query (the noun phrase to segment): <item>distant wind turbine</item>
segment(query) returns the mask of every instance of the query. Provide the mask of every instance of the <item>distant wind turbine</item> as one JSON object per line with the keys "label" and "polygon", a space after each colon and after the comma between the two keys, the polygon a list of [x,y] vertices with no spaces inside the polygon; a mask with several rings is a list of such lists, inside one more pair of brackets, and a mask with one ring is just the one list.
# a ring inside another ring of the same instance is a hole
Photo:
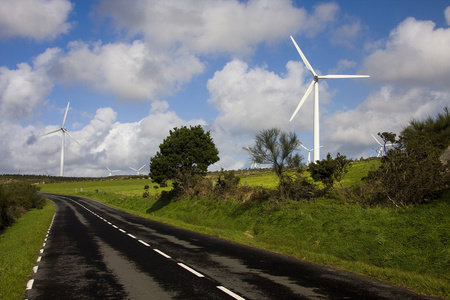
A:
{"label": "distant wind turbine", "polygon": [[385,150],[385,147],[393,146],[393,144],[391,143],[383,145],[373,134],[371,134],[372,136],[375,140],[380,146],[380,149],[378,151],[377,157],[380,157],[384,155],[382,154],[386,154],[384,148]]}
{"label": "distant wind turbine", "polygon": [[[302,143],[301,146],[302,147],[306,150],[308,151],[308,155],[307,164],[308,166],[311,162],[311,153],[313,150],[314,149],[310,149],[306,148]],[[324,146],[319,146],[322,147]]]}
{"label": "distant wind turbine", "polygon": [[62,133],[61,153],[60,172],[60,176],[64,176],[64,161],[65,141],[65,134],[67,133],[75,142],[81,146],[81,145],[64,127],[69,107],[70,102],[68,102],[61,128],[58,129],[44,134],[40,135],[40,137],[52,134],[61,131]]}
{"label": "distant wind turbine", "polygon": [[145,166],[145,164],[138,169],[132,167],[128,167],[131,169],[137,172],[137,175],[140,175],[139,171]]}
{"label": "distant wind turbine", "polygon": [[109,167],[105,165],[105,166],[108,170],[109,172],[108,176],[112,176],[112,173],[120,171],[121,170],[113,170],[109,169]]}
{"label": "distant wind turbine", "polygon": [[256,155],[251,151],[250,147],[244,147],[244,149],[248,151],[252,156],[252,160],[251,169],[254,169],[256,166],[257,165],[256,160],[257,155]]}
{"label": "distant wind turbine", "polygon": [[303,97],[299,103],[290,120],[291,122],[311,92],[314,86],[314,122],[313,120],[314,142],[313,146],[314,152],[314,161],[320,160],[320,155],[319,120],[319,91],[318,87],[319,79],[327,79],[350,78],[362,78],[371,77],[368,75],[329,75],[319,76],[314,70],[297,44],[292,36],[290,37],[308,70],[311,72],[314,77],[306,92]]}

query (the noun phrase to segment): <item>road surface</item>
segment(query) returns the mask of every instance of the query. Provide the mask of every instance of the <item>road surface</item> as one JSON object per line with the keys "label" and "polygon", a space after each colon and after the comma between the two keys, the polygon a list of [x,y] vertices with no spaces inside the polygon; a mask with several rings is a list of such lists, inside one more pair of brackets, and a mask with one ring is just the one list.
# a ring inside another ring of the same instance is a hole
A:
{"label": "road surface", "polygon": [[56,204],[56,214],[34,269],[35,273],[27,286],[26,299],[33,299],[238,299],[428,299],[406,290],[344,272],[334,270],[197,233],[138,217],[112,208],[93,200],[74,196],[42,194]]}

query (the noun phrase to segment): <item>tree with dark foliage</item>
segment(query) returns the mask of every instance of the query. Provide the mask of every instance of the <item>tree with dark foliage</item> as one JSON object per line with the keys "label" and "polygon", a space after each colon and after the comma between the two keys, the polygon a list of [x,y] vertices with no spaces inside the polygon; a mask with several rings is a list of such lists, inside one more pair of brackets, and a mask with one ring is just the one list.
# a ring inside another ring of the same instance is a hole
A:
{"label": "tree with dark foliage", "polygon": [[168,180],[174,180],[174,188],[182,188],[185,192],[194,185],[196,180],[206,175],[208,166],[219,161],[218,151],[211,137],[209,132],[205,132],[199,124],[198,126],[188,128],[184,126],[180,128],[175,128],[169,131],[169,135],[159,147],[159,151],[155,156],[150,159],[150,176],[153,181],[164,186]]}

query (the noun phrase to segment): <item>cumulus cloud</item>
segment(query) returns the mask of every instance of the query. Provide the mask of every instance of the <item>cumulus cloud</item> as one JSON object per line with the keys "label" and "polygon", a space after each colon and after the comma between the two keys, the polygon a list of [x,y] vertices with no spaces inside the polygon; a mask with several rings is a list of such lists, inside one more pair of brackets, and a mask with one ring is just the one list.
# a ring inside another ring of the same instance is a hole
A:
{"label": "cumulus cloud", "polygon": [[382,83],[397,84],[426,87],[431,86],[442,88],[448,88],[448,79],[450,76],[450,44],[450,28],[435,28],[435,24],[431,21],[420,21],[411,17],[402,22],[398,27],[391,31],[389,38],[382,49],[378,49],[368,56],[364,64],[364,72],[370,74],[372,79]]}
{"label": "cumulus cloud", "polygon": [[[211,96],[208,101],[220,112],[213,125],[222,128],[221,130],[234,134],[254,134],[263,129],[273,127],[279,127],[284,130],[289,131],[295,129],[299,131],[310,130],[312,125],[312,96],[307,100],[299,113],[293,121],[289,122],[291,116],[310,83],[312,79],[309,72],[301,62],[289,61],[286,66],[286,73],[281,75],[276,74],[262,67],[250,68],[247,63],[239,60],[232,60],[221,71],[217,71],[213,78],[209,80],[207,86]],[[321,86],[321,104],[327,103],[330,98],[325,81]]]}
{"label": "cumulus cloud", "polygon": [[69,14],[72,9],[72,5],[70,1],[66,0],[23,0],[19,1],[13,0],[2,0],[0,3],[0,37],[16,37],[31,38],[37,40],[49,40],[53,39],[59,35],[67,33],[71,26],[67,20]]}
{"label": "cumulus cloud", "polygon": [[335,3],[328,3],[317,5],[310,16],[305,9],[294,7],[289,0],[270,1],[264,0],[252,0],[245,2],[235,0],[229,1],[203,1],[191,0],[183,1],[151,0],[137,0],[124,2],[119,0],[100,1],[98,12],[103,15],[113,18],[117,26],[132,35],[143,33],[147,40],[164,48],[182,45],[182,47],[196,53],[230,52],[237,53],[249,53],[255,45],[261,42],[271,42],[296,33],[306,33],[310,36],[314,36],[333,21],[339,8]]}
{"label": "cumulus cloud", "polygon": [[[368,156],[376,154],[377,146],[371,135],[386,131],[399,134],[402,129],[407,126],[412,119],[421,119],[427,116],[432,116],[440,112],[445,105],[448,105],[448,99],[450,95],[448,93],[419,88],[405,89],[392,86],[383,86],[378,90],[370,94],[365,101],[352,110],[344,111],[339,111],[327,117],[323,118],[324,125],[321,127],[324,132],[322,141],[327,150],[332,153],[340,152],[353,157],[358,158],[362,156]],[[367,151],[371,149],[374,151]]]}
{"label": "cumulus cloud", "polygon": [[447,24],[448,25],[450,26],[450,6],[449,6],[445,9],[444,13]]}
{"label": "cumulus cloud", "polygon": [[194,56],[181,53],[167,53],[151,51],[142,41],[137,40],[131,43],[89,44],[82,42],[74,42],[70,43],[68,52],[60,58],[56,67],[58,79],[68,84],[79,82],[93,90],[105,93],[111,93],[119,99],[148,100],[164,95],[168,95],[175,91],[184,83],[189,81],[195,75],[202,72],[204,67],[202,63]]}
{"label": "cumulus cloud", "polygon": [[26,63],[22,63],[16,66],[18,68],[11,70],[5,67],[0,67],[0,115],[4,118],[11,119],[16,119],[27,118],[32,116],[35,108],[43,104],[45,97],[48,96],[53,85],[44,71],[40,69],[32,69],[32,67]]}

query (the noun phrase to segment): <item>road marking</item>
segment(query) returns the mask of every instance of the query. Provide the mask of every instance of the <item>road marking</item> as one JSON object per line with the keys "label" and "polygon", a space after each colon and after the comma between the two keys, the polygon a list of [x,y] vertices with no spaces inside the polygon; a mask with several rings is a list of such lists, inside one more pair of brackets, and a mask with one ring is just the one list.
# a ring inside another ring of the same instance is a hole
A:
{"label": "road marking", "polygon": [[126,233],[126,231],[122,229],[119,228],[119,232],[120,231],[124,233]]}
{"label": "road marking", "polygon": [[155,248],[153,250],[166,258],[170,259],[171,257],[163,252]]}
{"label": "road marking", "polygon": [[245,300],[245,298],[243,298],[233,292],[222,286],[217,286],[217,288],[221,290],[227,294],[235,299],[241,300]]}
{"label": "road marking", "polygon": [[128,233],[127,235],[134,239],[136,239],[136,237],[131,234]]}
{"label": "road marking", "polygon": [[139,242],[148,247],[150,247],[150,245],[144,241],[142,240],[138,240]]}
{"label": "road marking", "polygon": [[178,263],[178,265],[182,267],[195,275],[199,277],[204,277],[204,275],[191,268],[186,265],[182,263]]}
{"label": "road marking", "polygon": [[31,290],[34,282],[34,279],[30,279],[27,283],[26,288],[27,290]]}
{"label": "road marking", "polygon": [[118,226],[114,225],[111,226],[115,228],[118,229]]}
{"label": "road marking", "polygon": [[41,255],[44,251],[44,249],[40,249],[40,253]]}
{"label": "road marking", "polygon": [[38,256],[37,261],[35,262],[40,262],[42,257],[43,256]]}
{"label": "road marking", "polygon": [[33,272],[36,273],[37,273],[38,269],[38,266],[34,266],[33,268]]}

